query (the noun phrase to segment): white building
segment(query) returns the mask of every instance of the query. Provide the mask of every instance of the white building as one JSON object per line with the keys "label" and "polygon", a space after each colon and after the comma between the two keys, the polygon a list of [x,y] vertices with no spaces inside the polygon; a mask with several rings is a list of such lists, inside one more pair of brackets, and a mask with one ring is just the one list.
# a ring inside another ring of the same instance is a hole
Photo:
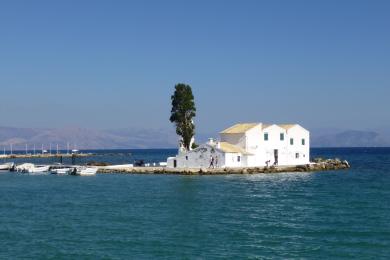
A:
{"label": "white building", "polygon": [[175,157],[168,157],[167,166],[171,168],[209,168],[212,160],[215,167],[253,167],[270,165],[297,165],[308,164],[310,161],[310,132],[297,124],[279,124],[246,123],[244,124],[237,124],[221,132],[219,141],[215,141],[211,139],[206,143],[201,145],[195,149],[188,151],[179,148],[179,154]]}

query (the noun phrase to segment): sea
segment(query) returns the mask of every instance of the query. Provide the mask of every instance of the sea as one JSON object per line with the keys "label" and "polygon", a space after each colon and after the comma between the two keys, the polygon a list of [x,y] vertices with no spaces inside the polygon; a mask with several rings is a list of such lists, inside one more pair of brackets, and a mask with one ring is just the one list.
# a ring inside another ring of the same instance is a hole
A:
{"label": "sea", "polygon": [[[121,174],[99,174],[95,176],[77,176],[31,175],[6,172],[0,173],[0,259],[390,259],[390,148],[312,148],[311,157],[336,158],[348,160],[352,167],[348,170],[296,173],[202,176]],[[103,151],[90,151],[97,154],[91,158],[78,158],[77,164],[91,161],[108,162],[115,164],[131,163],[141,159],[151,163],[157,163],[176,153],[176,150],[107,150]],[[33,163],[55,163],[57,159],[35,159]]]}

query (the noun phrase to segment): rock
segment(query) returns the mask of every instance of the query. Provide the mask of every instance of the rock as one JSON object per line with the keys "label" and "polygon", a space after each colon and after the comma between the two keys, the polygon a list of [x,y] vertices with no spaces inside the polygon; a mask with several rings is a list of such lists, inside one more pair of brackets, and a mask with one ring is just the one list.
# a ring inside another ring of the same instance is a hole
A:
{"label": "rock", "polygon": [[296,169],[299,171],[304,172],[309,171],[311,167],[309,166],[311,165],[306,164],[308,165],[300,165],[296,166]]}
{"label": "rock", "polygon": [[342,163],[347,167],[345,168],[350,168],[350,165],[348,161],[346,160],[345,159]]}
{"label": "rock", "polygon": [[318,163],[322,162],[325,160],[323,158],[317,157],[319,158],[314,158],[313,162]]}

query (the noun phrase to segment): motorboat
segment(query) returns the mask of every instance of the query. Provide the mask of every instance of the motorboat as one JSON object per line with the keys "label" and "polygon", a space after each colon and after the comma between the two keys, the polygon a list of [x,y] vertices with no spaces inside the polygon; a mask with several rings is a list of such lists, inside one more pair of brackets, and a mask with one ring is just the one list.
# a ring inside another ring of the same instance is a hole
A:
{"label": "motorboat", "polygon": [[63,175],[67,174],[71,174],[75,169],[76,168],[71,168],[68,167],[64,168],[52,169],[51,172],[53,174]]}
{"label": "motorboat", "polygon": [[48,172],[50,170],[50,166],[37,166],[33,165],[35,166],[33,167],[29,169],[28,168],[28,173],[41,173]]}
{"label": "motorboat", "polygon": [[17,165],[15,168],[17,172],[28,172],[28,169],[30,169],[34,167],[36,165],[29,163],[23,163],[25,164]]}
{"label": "motorboat", "polygon": [[50,166],[38,165],[37,166],[33,164],[29,163],[26,163],[16,166],[16,170],[17,172],[28,173],[41,173],[48,172],[50,168]]}
{"label": "motorboat", "polygon": [[4,171],[8,171],[13,169],[15,165],[16,164],[12,162],[8,162],[10,163],[0,164],[0,170]]}
{"label": "motorboat", "polygon": [[76,170],[71,173],[73,175],[87,176],[91,176],[96,174],[98,170],[98,168],[88,167],[83,166],[81,167],[77,167]]}

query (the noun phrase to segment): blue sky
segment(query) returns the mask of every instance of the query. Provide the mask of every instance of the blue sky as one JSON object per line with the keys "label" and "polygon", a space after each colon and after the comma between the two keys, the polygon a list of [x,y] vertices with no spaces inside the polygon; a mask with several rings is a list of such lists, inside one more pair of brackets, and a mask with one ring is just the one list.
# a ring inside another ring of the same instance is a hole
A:
{"label": "blue sky", "polygon": [[389,126],[390,112],[390,1],[180,1],[16,1],[0,1],[0,109],[2,125],[30,127],[52,127],[75,126],[94,128],[113,128],[132,127],[169,129],[170,96],[176,83],[185,82],[193,86],[198,112],[196,121],[198,132],[215,132],[235,122],[257,121],[286,123],[297,122],[309,128],[335,127],[339,128],[366,129]]}

